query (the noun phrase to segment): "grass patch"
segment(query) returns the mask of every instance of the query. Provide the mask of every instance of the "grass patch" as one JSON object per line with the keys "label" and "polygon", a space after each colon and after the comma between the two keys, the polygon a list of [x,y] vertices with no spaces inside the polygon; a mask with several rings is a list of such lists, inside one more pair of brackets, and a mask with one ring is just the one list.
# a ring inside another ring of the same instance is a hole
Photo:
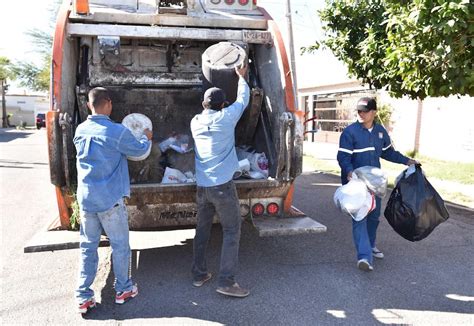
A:
{"label": "grass patch", "polygon": [[[463,206],[474,207],[474,200],[467,194],[459,192],[460,186],[465,185],[470,185],[474,184],[474,163],[463,163],[443,161],[422,156],[415,158],[422,163],[422,167],[425,174],[430,182],[435,183],[436,180],[447,181],[447,182],[436,183],[434,186],[443,199]],[[336,159],[332,160],[324,160],[315,158],[311,156],[303,156],[303,167],[304,171],[317,171],[334,174],[340,176],[340,169]],[[395,179],[402,171],[406,169],[405,165],[393,163],[381,159],[382,170],[386,172],[388,176],[388,187],[393,188]],[[460,185],[456,188],[456,183]]]}
{"label": "grass patch", "polygon": [[423,156],[415,158],[422,163],[422,168],[427,176],[442,180],[447,180],[467,185],[474,184],[474,163],[469,163],[453,162],[438,160]]}

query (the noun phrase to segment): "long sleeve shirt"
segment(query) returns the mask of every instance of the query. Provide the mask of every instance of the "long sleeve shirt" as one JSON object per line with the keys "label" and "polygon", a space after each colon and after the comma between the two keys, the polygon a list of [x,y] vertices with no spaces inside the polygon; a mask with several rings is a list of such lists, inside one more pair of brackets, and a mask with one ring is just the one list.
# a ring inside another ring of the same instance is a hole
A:
{"label": "long sleeve shirt", "polygon": [[341,181],[343,185],[348,182],[347,177],[350,172],[357,168],[364,166],[372,166],[380,168],[380,158],[396,163],[405,164],[408,162],[409,158],[403,155],[393,148],[389,135],[383,126],[374,123],[373,127],[371,131],[367,129],[360,122],[355,122],[344,129],[340,139],[337,157],[338,162],[341,168]]}
{"label": "long sleeve shirt", "polygon": [[113,122],[107,115],[90,115],[87,120],[80,124],[76,130],[74,140],[77,153],[77,162],[76,160],[78,178],[77,199],[81,210],[88,212],[100,212],[108,210],[121,198],[130,195],[130,181],[127,160],[126,156],[140,156],[146,153],[151,143],[145,135],[138,141],[127,128],[120,124]]}
{"label": "long sleeve shirt", "polygon": [[244,78],[240,77],[238,84],[237,99],[233,104],[219,111],[209,110],[204,110],[203,113],[196,115],[191,122],[191,129],[195,144],[195,153],[196,181],[198,186],[207,187],[215,186],[226,183],[232,179],[235,171],[239,168],[237,155],[235,149],[235,129],[236,125],[243,113],[249,102],[250,92],[249,87]]}

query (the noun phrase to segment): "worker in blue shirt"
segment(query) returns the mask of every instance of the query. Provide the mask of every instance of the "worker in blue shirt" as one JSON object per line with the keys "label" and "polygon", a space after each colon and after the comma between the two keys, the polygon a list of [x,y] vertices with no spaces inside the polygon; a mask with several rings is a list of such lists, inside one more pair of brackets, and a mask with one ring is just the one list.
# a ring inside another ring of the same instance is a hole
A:
{"label": "worker in blue shirt", "polygon": [[[352,177],[352,171],[357,168],[364,166],[372,166],[380,168],[380,158],[396,163],[409,165],[418,163],[418,162],[403,155],[394,149],[391,143],[390,137],[384,127],[374,122],[377,108],[376,102],[374,98],[363,97],[358,101],[357,106],[358,121],[345,128],[341,135],[337,157],[338,162],[341,168],[341,180],[342,184],[346,184]],[[353,239],[357,252],[358,268],[365,271],[373,271],[373,257],[381,259],[385,256],[375,245],[377,228],[379,224],[379,220],[381,209],[381,198],[376,197],[376,208],[361,221],[352,220],[353,226]]]}
{"label": "worker in blue shirt", "polygon": [[204,95],[202,114],[198,114],[191,120],[191,129],[195,144],[195,157],[197,192],[196,196],[198,205],[196,233],[194,240],[194,250],[192,270],[194,286],[200,287],[213,276],[208,271],[205,257],[214,215],[218,214],[223,232],[223,239],[217,292],[232,297],[245,297],[249,295],[249,291],[239,286],[235,279],[235,275],[237,268],[241,226],[240,206],[236,189],[233,179],[234,173],[239,169],[238,160],[235,149],[235,127],[249,102],[249,87],[244,77],[247,71],[247,66],[234,68],[239,77],[236,101],[229,107],[223,89],[213,87],[207,90]]}
{"label": "worker in blue shirt", "polygon": [[112,250],[113,269],[115,277],[115,303],[122,304],[138,294],[137,286],[133,284],[129,275],[130,253],[128,216],[123,197],[130,197],[130,181],[127,160],[126,156],[143,156],[151,145],[152,132],[146,128],[141,139],[137,140],[128,129],[121,124],[113,122],[109,117],[112,111],[112,103],[108,91],[104,88],[96,87],[88,93],[88,106],[92,112],[85,121],[78,126],[75,133],[74,142],[77,153],[77,172],[78,176],[77,199],[80,210],[80,249],[81,255],[79,277],[76,293],[78,304],[78,311],[83,314],[95,306],[94,291],[90,288],[95,278],[98,264],[98,247],[102,230],[108,236]]}

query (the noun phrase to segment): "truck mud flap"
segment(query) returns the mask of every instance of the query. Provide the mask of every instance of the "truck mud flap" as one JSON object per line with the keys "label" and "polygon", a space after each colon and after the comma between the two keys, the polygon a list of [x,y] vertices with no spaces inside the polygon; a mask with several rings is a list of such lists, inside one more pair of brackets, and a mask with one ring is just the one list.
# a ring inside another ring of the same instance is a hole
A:
{"label": "truck mud flap", "polygon": [[269,216],[255,217],[253,219],[253,223],[257,230],[260,237],[273,236],[294,235],[316,233],[322,233],[327,231],[327,227],[307,216],[296,208],[292,207],[289,215],[282,217],[273,217]]}
{"label": "truck mud flap", "polygon": [[[130,246],[132,250],[140,250],[164,247],[180,245],[194,238],[195,233],[195,229],[182,229],[180,230],[152,231],[130,231]],[[39,232],[28,242],[24,248],[24,253],[28,253],[74,249],[79,248],[79,231],[57,230],[48,231],[46,229]],[[102,236],[99,245],[101,247],[111,246],[106,236]],[[159,231],[159,237],[157,234]]]}

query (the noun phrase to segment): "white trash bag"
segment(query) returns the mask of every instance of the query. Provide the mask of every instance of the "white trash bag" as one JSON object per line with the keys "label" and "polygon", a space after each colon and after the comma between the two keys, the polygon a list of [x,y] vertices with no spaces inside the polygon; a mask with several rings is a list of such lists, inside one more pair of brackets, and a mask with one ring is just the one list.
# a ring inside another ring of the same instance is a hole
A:
{"label": "white trash bag", "polygon": [[377,196],[381,198],[385,197],[387,190],[387,185],[388,179],[387,175],[384,171],[379,168],[371,166],[365,166],[357,168],[353,171],[353,175],[357,175],[357,179],[364,181],[368,189],[374,193]]}
{"label": "white trash bag", "polygon": [[375,209],[376,204],[374,195],[368,189],[364,181],[357,179],[357,177],[353,177],[348,183],[338,188],[334,195],[334,203],[342,212],[348,214],[356,221],[360,221],[366,217],[369,213]]}
{"label": "white trash bag", "polygon": [[176,183],[185,183],[188,181],[188,177],[180,171],[179,170],[168,167],[166,167],[163,178],[161,183],[163,184]]}

